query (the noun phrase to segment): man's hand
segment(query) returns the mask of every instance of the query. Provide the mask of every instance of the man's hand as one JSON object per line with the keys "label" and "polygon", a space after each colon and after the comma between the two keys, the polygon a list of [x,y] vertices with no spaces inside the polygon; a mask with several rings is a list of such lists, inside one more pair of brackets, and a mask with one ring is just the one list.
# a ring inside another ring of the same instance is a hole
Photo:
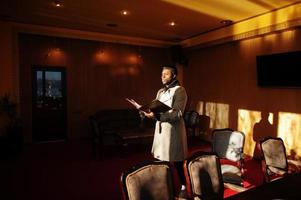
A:
{"label": "man's hand", "polygon": [[126,98],[127,101],[129,102],[138,109],[142,106],[135,101],[136,100]]}
{"label": "man's hand", "polygon": [[144,115],[148,118],[154,118],[154,113],[152,112],[146,112],[142,111]]}

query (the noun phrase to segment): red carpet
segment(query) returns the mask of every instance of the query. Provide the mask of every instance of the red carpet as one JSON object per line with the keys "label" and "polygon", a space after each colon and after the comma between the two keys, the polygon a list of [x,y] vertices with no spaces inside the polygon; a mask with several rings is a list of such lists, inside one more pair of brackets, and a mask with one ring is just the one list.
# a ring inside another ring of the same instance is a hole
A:
{"label": "red carpet", "polygon": [[[7,199],[58,200],[77,200],[122,199],[120,187],[120,176],[123,170],[127,169],[136,164],[145,160],[152,160],[150,153],[150,144],[138,145],[131,145],[127,148],[127,152],[107,151],[104,160],[97,160],[92,157],[91,146],[90,141],[74,141],[70,142],[36,144],[25,147],[23,152],[17,156],[12,158],[1,158],[0,173],[0,186],[3,191],[0,195],[1,199]],[[262,178],[260,168],[260,163],[249,159],[246,163],[246,180],[252,185],[257,185],[261,183]],[[190,148],[190,152],[201,150],[210,150],[210,146],[207,144],[193,144]],[[229,190],[225,190],[225,196],[229,196],[236,192]],[[176,179],[174,184],[177,185]]]}

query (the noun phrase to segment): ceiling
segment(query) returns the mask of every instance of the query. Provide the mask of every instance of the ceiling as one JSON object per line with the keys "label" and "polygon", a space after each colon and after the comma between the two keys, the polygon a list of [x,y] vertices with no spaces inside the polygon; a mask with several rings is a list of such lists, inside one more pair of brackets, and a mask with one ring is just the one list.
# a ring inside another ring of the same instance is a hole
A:
{"label": "ceiling", "polygon": [[[227,26],[227,24],[220,23],[223,20],[230,20],[234,23],[240,22],[247,19],[296,3],[301,2],[301,0],[150,0],[63,0],[55,2],[63,3],[61,7],[56,7],[53,0],[10,0],[0,6],[0,19],[9,21],[39,25],[43,25],[102,33],[135,37],[157,40],[169,42],[178,42]],[[121,10],[126,10],[130,13],[125,16],[121,15]],[[175,22],[176,26],[168,26],[171,21]]]}

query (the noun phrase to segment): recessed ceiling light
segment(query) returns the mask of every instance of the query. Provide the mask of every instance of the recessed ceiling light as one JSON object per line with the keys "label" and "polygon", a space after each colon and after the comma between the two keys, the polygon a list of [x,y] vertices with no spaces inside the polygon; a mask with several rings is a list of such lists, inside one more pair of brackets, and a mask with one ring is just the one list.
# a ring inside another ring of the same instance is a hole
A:
{"label": "recessed ceiling light", "polygon": [[59,7],[63,7],[63,3],[59,1],[53,1],[53,5],[56,7],[61,8]]}
{"label": "recessed ceiling light", "polygon": [[173,27],[176,26],[176,23],[173,21],[172,21],[168,23],[170,27],[171,26]]}
{"label": "recessed ceiling light", "polygon": [[125,16],[130,14],[128,10],[123,10],[120,12],[122,13],[120,14]]}
{"label": "recessed ceiling light", "polygon": [[228,20],[224,20],[220,21],[220,23],[226,26],[230,25],[234,22],[232,20],[226,19]]}

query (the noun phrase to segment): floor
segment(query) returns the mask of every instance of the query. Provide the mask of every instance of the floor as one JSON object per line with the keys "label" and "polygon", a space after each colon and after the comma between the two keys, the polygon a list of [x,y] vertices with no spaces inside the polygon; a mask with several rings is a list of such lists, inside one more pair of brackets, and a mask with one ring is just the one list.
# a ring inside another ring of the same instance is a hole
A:
{"label": "floor", "polygon": [[[89,140],[80,140],[76,141],[36,144],[25,146],[21,153],[4,157],[1,158],[0,173],[0,187],[2,191],[0,195],[0,199],[29,199],[36,200],[45,199],[66,200],[70,199],[74,200],[81,199],[89,200],[110,199],[122,199],[122,195],[120,187],[120,176],[123,171],[140,162],[147,160],[153,160],[150,154],[151,144],[147,143],[142,145],[137,144],[128,146],[126,151],[121,152],[113,148],[106,150],[105,156],[103,160],[95,159],[92,155],[91,144]],[[246,162],[247,177],[250,184],[258,184],[260,178],[251,174],[259,174],[260,166],[258,162],[250,160]],[[193,140],[189,142],[189,149],[191,153],[200,150],[206,150],[210,151],[210,144],[197,140]],[[226,195],[232,195],[231,191]]]}

